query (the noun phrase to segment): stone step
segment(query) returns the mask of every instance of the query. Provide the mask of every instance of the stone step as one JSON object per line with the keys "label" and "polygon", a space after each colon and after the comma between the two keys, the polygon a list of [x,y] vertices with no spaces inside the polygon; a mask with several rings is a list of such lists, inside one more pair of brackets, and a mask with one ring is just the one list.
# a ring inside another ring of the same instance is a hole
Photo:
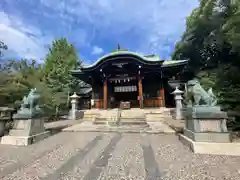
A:
{"label": "stone step", "polygon": [[140,125],[146,127],[148,127],[148,125],[146,121],[145,122],[143,121],[121,121],[120,120],[119,125],[123,126],[122,125],[130,126],[133,125]]}
{"label": "stone step", "polygon": [[100,116],[100,113],[98,113],[94,111],[90,112],[91,111],[87,111],[84,113],[83,120],[86,121],[93,121],[96,117]]}
{"label": "stone step", "polygon": [[108,121],[104,121],[99,120],[95,121],[92,123],[98,125],[101,124],[108,124]]}
{"label": "stone step", "polygon": [[[165,119],[171,117],[170,110],[171,109],[161,108],[159,109],[138,109],[120,110],[116,109],[108,110],[87,110],[84,115],[83,120],[90,121],[100,121],[100,123],[103,123],[105,121],[117,121],[119,117],[124,118],[128,118],[136,120],[137,119],[141,119],[143,118],[147,120],[148,121],[160,121]],[[98,120],[94,120],[97,118],[99,118]]]}
{"label": "stone step", "polygon": [[135,118],[129,117],[120,117],[119,119],[122,121],[146,121],[146,118],[144,117],[133,117]]}
{"label": "stone step", "polygon": [[23,129],[13,129],[9,131],[9,135],[12,136],[28,136],[29,134],[29,132]]}
{"label": "stone step", "polygon": [[147,114],[146,117],[147,121],[161,121],[168,118],[171,118],[173,116],[166,114]]}
{"label": "stone step", "polygon": [[140,125],[142,126],[136,125],[120,125],[122,126],[118,126],[102,127],[97,129],[100,130],[104,130],[108,131],[107,130],[111,131],[126,132],[138,132],[143,131],[150,130],[149,126],[144,126]]}
{"label": "stone step", "polygon": [[141,116],[145,115],[144,111],[140,111],[136,110],[138,111],[134,110],[136,111],[132,110],[122,110],[121,112],[121,116]]}

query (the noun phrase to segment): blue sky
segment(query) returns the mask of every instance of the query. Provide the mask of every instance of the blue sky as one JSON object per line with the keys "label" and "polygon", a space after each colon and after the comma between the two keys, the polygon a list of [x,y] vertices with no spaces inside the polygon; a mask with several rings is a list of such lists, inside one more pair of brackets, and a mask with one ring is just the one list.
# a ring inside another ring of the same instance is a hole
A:
{"label": "blue sky", "polygon": [[185,22],[186,18],[191,12],[199,4],[198,0],[97,0],[0,0],[0,39],[8,45],[9,49],[4,55],[9,58],[33,58],[41,62],[44,58],[53,39],[64,37],[74,44],[79,54],[80,59],[88,64],[93,62],[101,56],[114,50],[119,42],[123,49],[126,49],[143,54],[157,54],[163,59],[169,59],[175,44],[181,37],[185,29]]}

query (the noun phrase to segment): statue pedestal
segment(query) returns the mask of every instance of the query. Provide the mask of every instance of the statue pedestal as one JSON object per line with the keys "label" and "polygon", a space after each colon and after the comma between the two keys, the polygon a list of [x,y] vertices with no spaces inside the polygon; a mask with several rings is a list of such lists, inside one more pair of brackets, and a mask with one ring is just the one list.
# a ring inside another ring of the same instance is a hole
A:
{"label": "statue pedestal", "polygon": [[15,119],[14,121],[14,125],[12,130],[10,130],[9,135],[5,136],[3,136],[1,140],[1,144],[5,144],[14,145],[24,146],[32,144],[49,136],[50,134],[50,132],[49,131],[45,131],[44,124],[44,120],[42,119]]}
{"label": "statue pedestal", "polygon": [[220,107],[216,106],[212,107],[200,106],[196,106],[198,107],[187,107],[186,110],[186,116],[184,134],[186,136],[194,141],[199,142],[217,142],[221,143],[230,142],[230,134],[227,130],[226,121],[227,117],[227,113],[220,110]]}
{"label": "statue pedestal", "polygon": [[216,106],[211,107],[203,106],[197,106],[193,107],[186,107],[186,116],[184,133],[179,136],[180,141],[191,149],[193,152],[203,154],[208,154],[231,155],[240,155],[240,144],[232,143],[231,141],[230,134],[227,130],[226,121],[227,117],[227,113],[220,110],[220,107]]}

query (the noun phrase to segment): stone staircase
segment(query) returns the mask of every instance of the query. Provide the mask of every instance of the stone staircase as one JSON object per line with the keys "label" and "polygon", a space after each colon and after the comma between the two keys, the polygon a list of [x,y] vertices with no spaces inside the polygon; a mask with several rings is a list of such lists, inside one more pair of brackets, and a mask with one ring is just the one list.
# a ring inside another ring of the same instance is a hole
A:
{"label": "stone staircase", "polygon": [[165,108],[161,108],[143,109],[135,108],[123,110],[117,108],[115,109],[103,110],[93,109],[85,111],[84,114],[83,120],[93,122],[93,124],[100,124],[116,126],[131,125],[147,126],[147,122],[156,122],[168,120],[170,118],[172,118],[171,113],[171,109]]}
{"label": "stone staircase", "polygon": [[144,111],[145,110],[139,109],[130,109],[128,110],[121,110],[120,118],[119,123],[121,125],[134,125],[147,127],[148,125],[146,119],[146,115]]}
{"label": "stone staircase", "polygon": [[170,110],[165,108],[153,109],[146,109],[132,108],[124,110],[119,109],[99,110],[95,109],[91,110],[87,110],[84,115],[83,122],[81,123],[65,129],[65,131],[69,131],[92,132],[113,132],[136,133],[175,133],[175,131],[166,124],[167,118],[171,118]]}
{"label": "stone staircase", "polygon": [[92,121],[90,122],[95,121],[96,117],[99,117],[101,112],[100,110],[94,109],[90,109],[92,110],[88,110],[84,111],[83,120],[86,121]]}
{"label": "stone staircase", "polygon": [[119,114],[119,109],[113,109],[109,110],[101,110],[98,116],[97,115],[93,121],[94,124],[102,124],[113,125],[117,124],[119,119],[118,120]]}
{"label": "stone staircase", "polygon": [[[146,121],[146,116],[143,110],[137,109],[122,110],[120,109],[113,109],[109,110],[98,110],[98,112],[94,111],[85,113],[87,114],[86,118],[87,120],[92,119],[93,124],[94,124],[103,125],[101,124],[112,126],[122,126],[129,125],[144,126],[144,127],[148,126],[147,122]],[[84,119],[85,121],[85,117],[84,115]]]}

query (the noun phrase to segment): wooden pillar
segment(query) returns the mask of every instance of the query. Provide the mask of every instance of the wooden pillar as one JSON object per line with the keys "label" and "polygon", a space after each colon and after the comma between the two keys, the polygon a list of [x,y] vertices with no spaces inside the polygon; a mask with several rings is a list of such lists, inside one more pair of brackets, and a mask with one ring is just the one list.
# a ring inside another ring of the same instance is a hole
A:
{"label": "wooden pillar", "polygon": [[95,88],[94,80],[91,76],[91,80],[92,92],[90,102],[90,109],[95,108],[97,108],[95,98],[96,100],[95,96],[95,92],[94,94]]}
{"label": "wooden pillar", "polygon": [[162,101],[161,106],[164,107],[165,107],[165,94],[164,89],[162,86],[160,89],[160,96]]}
{"label": "wooden pillar", "polygon": [[103,103],[104,109],[107,109],[107,102],[108,104],[107,99],[107,80],[104,80],[103,91]]}
{"label": "wooden pillar", "polygon": [[143,94],[142,81],[142,77],[140,76],[138,76],[138,84],[139,98],[139,102],[140,108],[143,108]]}

